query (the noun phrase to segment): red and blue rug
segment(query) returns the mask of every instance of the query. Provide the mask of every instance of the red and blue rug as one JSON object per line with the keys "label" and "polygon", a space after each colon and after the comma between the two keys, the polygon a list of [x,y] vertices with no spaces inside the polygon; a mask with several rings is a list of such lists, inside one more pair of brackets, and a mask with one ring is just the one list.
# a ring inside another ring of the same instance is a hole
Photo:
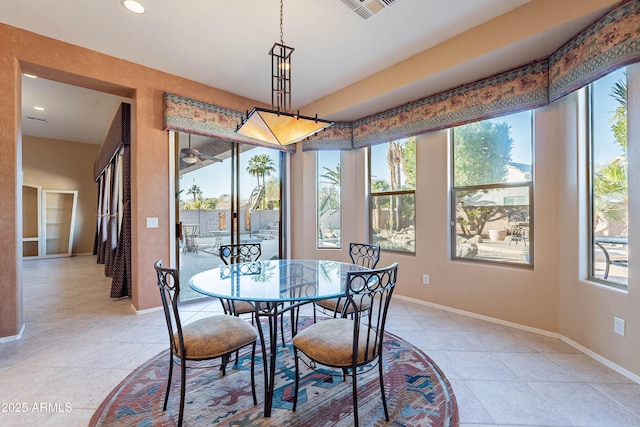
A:
{"label": "red and blue rug", "polygon": [[[302,365],[297,411],[292,411],[292,397],[295,371],[292,349],[288,347],[279,349],[277,357],[276,388],[274,394],[272,417],[263,418],[264,398],[262,363],[261,355],[256,356],[256,386],[259,405],[253,406],[250,384],[250,355],[241,356],[237,369],[229,364],[226,377],[222,377],[217,365],[212,366],[211,361],[193,365],[197,367],[187,370],[187,380],[184,421],[184,426],[224,426],[243,427],[282,426],[345,427],[353,425],[351,378],[342,381],[341,371],[322,369],[312,370]],[[377,366],[358,375],[359,392],[358,397],[360,426],[436,426],[441,427],[458,426],[458,409],[451,385],[436,364],[424,353],[406,341],[390,333],[386,333],[383,357],[384,376],[390,422],[385,421],[380,392]],[[172,389],[167,410],[162,410],[168,370],[168,352],[162,352],[139,367],[110,393],[93,415],[90,426],[173,426],[177,423],[179,400],[179,369],[174,369]]]}

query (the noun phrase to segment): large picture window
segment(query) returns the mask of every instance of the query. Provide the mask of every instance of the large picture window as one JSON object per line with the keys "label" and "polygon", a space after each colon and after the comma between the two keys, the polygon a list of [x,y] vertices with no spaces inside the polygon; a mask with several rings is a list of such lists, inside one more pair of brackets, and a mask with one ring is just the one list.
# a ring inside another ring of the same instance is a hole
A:
{"label": "large picture window", "polygon": [[472,123],[452,129],[452,192],[451,196],[452,258],[486,262],[533,265],[533,231],[532,120],[533,112],[527,111],[503,117]]}
{"label": "large picture window", "polygon": [[415,253],[415,199],[416,177],[416,141],[414,137],[374,146],[370,148],[370,185],[371,203],[370,208],[371,242],[378,245],[384,250]]}
{"label": "large picture window", "polygon": [[590,205],[590,278],[618,287],[626,288],[628,283],[628,256],[627,249],[629,222],[628,209],[627,152],[627,87],[625,68],[616,71],[590,84],[590,116],[591,122],[589,162]]}
{"label": "large picture window", "polygon": [[318,227],[317,244],[317,248],[341,248],[341,162],[340,151],[319,151],[316,153],[317,167],[317,223]]}

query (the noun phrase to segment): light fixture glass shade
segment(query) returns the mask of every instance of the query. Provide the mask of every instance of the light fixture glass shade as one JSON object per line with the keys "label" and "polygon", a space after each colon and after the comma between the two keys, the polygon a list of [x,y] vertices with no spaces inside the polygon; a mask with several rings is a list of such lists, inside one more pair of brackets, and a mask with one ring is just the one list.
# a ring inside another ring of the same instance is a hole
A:
{"label": "light fixture glass shade", "polygon": [[248,114],[248,116],[238,128],[237,133],[265,142],[280,145],[288,145],[302,140],[332,125],[333,122],[312,117],[303,116],[291,113],[260,108],[256,107]]}
{"label": "light fixture glass shade", "polygon": [[183,156],[181,160],[185,163],[190,164],[194,164],[197,162],[197,158],[195,157],[189,156],[185,156],[184,158]]}

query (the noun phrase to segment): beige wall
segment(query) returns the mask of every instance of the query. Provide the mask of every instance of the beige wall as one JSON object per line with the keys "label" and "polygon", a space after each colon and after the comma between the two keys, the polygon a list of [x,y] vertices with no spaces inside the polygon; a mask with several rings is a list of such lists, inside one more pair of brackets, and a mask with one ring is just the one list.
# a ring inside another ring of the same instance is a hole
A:
{"label": "beige wall", "polygon": [[83,254],[92,253],[95,233],[97,186],[93,178],[93,164],[100,146],[95,144],[80,143],[35,137],[23,136],[23,181],[27,184],[41,186],[43,190],[74,190],[78,191],[75,229],[72,250],[72,254]]}
{"label": "beige wall", "polygon": [[[640,314],[637,297],[639,286],[636,280],[640,267],[631,257],[640,251],[640,241],[630,239],[629,291],[625,293],[587,280],[586,163],[586,114],[584,89],[534,113],[534,161],[535,269],[481,264],[449,260],[448,132],[440,131],[419,136],[417,140],[416,256],[383,252],[379,266],[399,261],[399,282],[394,293],[398,295],[554,333],[595,356],[604,358],[620,371],[640,380]],[[315,228],[308,218],[315,218],[315,153],[298,151],[294,156],[292,197],[294,257],[348,260],[347,250],[315,249]],[[347,247],[349,241],[368,241],[366,186],[367,168],[365,150],[343,153],[342,225],[343,247]],[[634,221],[640,208],[640,168],[629,169],[631,236],[640,234],[640,221]],[[640,115],[640,65],[629,66],[629,118]],[[629,163],[640,164],[640,130],[636,121],[629,120]],[[613,316],[626,320],[626,337],[621,337],[613,333]],[[430,285],[422,285],[422,276],[430,274]]]}

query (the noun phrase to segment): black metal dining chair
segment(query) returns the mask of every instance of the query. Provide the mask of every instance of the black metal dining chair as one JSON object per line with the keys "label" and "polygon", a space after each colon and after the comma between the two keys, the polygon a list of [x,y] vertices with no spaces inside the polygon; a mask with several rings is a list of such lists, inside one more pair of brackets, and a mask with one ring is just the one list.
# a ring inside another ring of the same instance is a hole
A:
{"label": "black metal dining chair", "polygon": [[[301,353],[312,361],[307,364],[312,368],[318,364],[341,369],[343,379],[350,374],[352,378],[354,425],[358,427],[358,391],[357,378],[361,367],[367,367],[363,370],[374,369],[378,364],[381,395],[386,421],[389,421],[389,417],[384,386],[383,369],[383,345],[386,317],[397,278],[397,262],[387,267],[379,269],[347,272],[346,283],[346,294],[344,306],[339,318],[333,318],[318,322],[297,333],[293,340],[295,367],[295,377],[293,410],[296,411],[299,387]],[[365,316],[348,316],[349,310],[354,311],[365,304],[370,307]]]}
{"label": "black metal dining chair", "polygon": [[[261,243],[242,243],[238,244],[220,245],[220,258],[226,265],[257,261],[261,255]],[[237,316],[245,314],[251,314],[252,324],[255,318],[255,306],[252,302],[236,300],[220,299],[225,314],[229,314]],[[285,345],[284,330],[284,322],[282,316],[280,316],[282,344]]]}
{"label": "black metal dining chair", "polygon": [[[371,269],[375,268],[380,258],[380,246],[371,244],[359,243],[355,243],[351,242],[349,249],[349,255],[353,264],[359,265]],[[334,298],[330,299],[320,300],[314,303],[314,309],[313,313],[314,317],[314,322],[317,321],[316,312],[320,312],[324,314],[331,314],[335,319],[342,311],[344,303],[344,298]],[[366,305],[365,307],[358,307],[358,312],[360,312],[367,309]]]}
{"label": "black metal dining chair", "polygon": [[[220,259],[227,265],[240,263],[257,261],[261,255],[261,243],[241,243],[235,244],[221,245],[219,249]],[[253,319],[255,308],[252,303],[245,301],[238,301],[226,300],[220,299],[225,314],[229,314],[238,316],[244,314],[251,314]]]}
{"label": "black metal dining chair", "polygon": [[220,369],[224,377],[226,373],[226,366],[232,354],[242,348],[251,345],[251,385],[253,397],[253,404],[257,405],[255,386],[255,354],[257,338],[257,332],[248,322],[237,317],[229,315],[217,315],[206,317],[184,325],[181,323],[179,309],[180,282],[177,269],[163,267],[162,261],[158,260],[154,266],[157,276],[157,284],[160,291],[170,341],[169,370],[163,410],[166,410],[170,391],[174,363],[179,363],[181,372],[178,426],[182,425],[183,421],[186,387],[186,370],[188,361],[200,361],[221,358],[221,364]]}

